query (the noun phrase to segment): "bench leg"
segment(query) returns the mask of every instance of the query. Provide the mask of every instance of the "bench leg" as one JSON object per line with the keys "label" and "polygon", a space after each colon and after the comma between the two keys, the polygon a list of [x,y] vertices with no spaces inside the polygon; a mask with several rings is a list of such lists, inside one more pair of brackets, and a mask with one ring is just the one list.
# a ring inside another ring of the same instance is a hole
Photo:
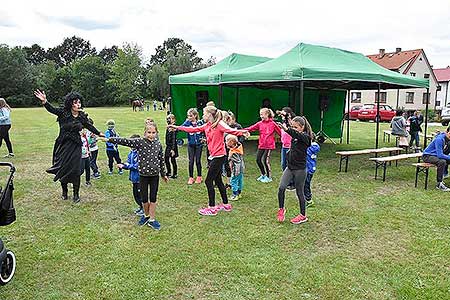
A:
{"label": "bench leg", "polygon": [[386,138],[386,133],[383,133],[383,142],[385,142]]}
{"label": "bench leg", "polygon": [[375,181],[377,178],[377,176],[379,164],[376,160],[375,162],[376,163],[375,174]]}
{"label": "bench leg", "polygon": [[386,174],[386,170],[387,164],[385,161],[383,164],[383,183],[385,180]]}
{"label": "bench leg", "polygon": [[348,168],[348,161],[349,157],[347,155],[346,157],[345,168],[345,172],[347,172]]}
{"label": "bench leg", "polygon": [[342,168],[342,162],[343,158],[341,155],[340,159],[339,172],[341,172]]}
{"label": "bench leg", "polygon": [[390,143],[390,134],[388,134],[388,143]]}
{"label": "bench leg", "polygon": [[417,188],[418,182],[418,178],[419,172],[420,170],[418,166],[416,167],[415,180],[415,188]]}
{"label": "bench leg", "polygon": [[426,168],[425,171],[425,190],[427,190],[428,184],[428,178],[429,172],[429,168]]}

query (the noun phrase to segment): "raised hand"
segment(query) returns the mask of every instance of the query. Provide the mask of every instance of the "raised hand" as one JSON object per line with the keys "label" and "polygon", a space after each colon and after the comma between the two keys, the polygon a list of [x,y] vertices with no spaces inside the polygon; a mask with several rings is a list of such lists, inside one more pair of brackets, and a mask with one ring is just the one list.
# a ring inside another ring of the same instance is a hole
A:
{"label": "raised hand", "polygon": [[173,129],[177,130],[179,126],[178,126],[171,124],[167,126],[167,128],[172,129]]}
{"label": "raised hand", "polygon": [[249,138],[250,136],[250,132],[249,131],[245,131],[243,135],[245,138]]}
{"label": "raised hand", "polygon": [[47,102],[46,95],[44,91],[41,91],[37,89],[37,90],[34,91],[34,95],[43,103],[41,104],[45,104]]}

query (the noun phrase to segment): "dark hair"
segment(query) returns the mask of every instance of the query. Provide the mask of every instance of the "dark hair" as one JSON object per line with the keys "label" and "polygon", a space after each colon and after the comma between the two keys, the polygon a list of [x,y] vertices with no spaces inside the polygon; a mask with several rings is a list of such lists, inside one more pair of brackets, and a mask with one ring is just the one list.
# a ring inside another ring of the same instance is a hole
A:
{"label": "dark hair", "polygon": [[397,110],[396,112],[396,116],[402,116],[403,114],[403,110]]}
{"label": "dark hair", "polygon": [[140,135],[136,134],[134,134],[130,136],[131,139],[138,138],[140,138]]}
{"label": "dark hair", "polygon": [[286,114],[290,115],[291,118],[294,118],[295,117],[295,113],[293,111],[291,107],[284,107],[283,106],[282,111],[286,112]]}
{"label": "dark hair", "polygon": [[446,131],[449,132],[450,132],[450,126],[448,127],[447,127]]}
{"label": "dark hair", "polygon": [[76,92],[70,92],[65,96],[64,105],[64,110],[67,112],[71,112],[71,109],[74,101],[78,100],[82,101],[83,99],[82,95],[80,93]]}
{"label": "dark hair", "polygon": [[304,127],[303,132],[309,136],[311,140],[314,140],[314,134],[310,125],[306,117],[302,116],[297,116],[293,118],[292,121],[293,122],[297,123]]}

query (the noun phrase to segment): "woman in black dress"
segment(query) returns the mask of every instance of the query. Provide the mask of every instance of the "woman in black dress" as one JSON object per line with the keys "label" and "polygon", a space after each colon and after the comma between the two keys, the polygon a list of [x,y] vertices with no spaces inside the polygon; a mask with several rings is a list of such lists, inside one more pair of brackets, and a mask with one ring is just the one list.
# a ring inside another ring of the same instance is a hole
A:
{"label": "woman in black dress", "polygon": [[62,192],[62,200],[68,200],[68,183],[73,183],[73,201],[76,203],[80,201],[79,193],[81,170],[80,172],[81,150],[82,145],[80,135],[81,128],[86,128],[90,131],[100,136],[105,136],[89,123],[87,114],[81,110],[81,103],[82,97],[79,93],[73,92],[66,95],[63,108],[55,108],[48,102],[44,91],[37,90],[33,93],[43,104],[47,111],[57,116],[57,120],[59,124],[60,130],[58,137],[55,142],[53,151],[52,166],[46,172],[56,175],[53,180],[61,182]]}

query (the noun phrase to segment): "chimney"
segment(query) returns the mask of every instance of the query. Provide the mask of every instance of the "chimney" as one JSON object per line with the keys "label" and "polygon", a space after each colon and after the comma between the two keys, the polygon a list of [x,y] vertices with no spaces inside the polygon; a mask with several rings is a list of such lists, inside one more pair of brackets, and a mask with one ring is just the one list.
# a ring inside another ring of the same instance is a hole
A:
{"label": "chimney", "polygon": [[402,51],[402,48],[396,48],[396,53],[398,53]]}
{"label": "chimney", "polygon": [[385,54],[385,49],[379,49],[379,58],[382,58]]}

